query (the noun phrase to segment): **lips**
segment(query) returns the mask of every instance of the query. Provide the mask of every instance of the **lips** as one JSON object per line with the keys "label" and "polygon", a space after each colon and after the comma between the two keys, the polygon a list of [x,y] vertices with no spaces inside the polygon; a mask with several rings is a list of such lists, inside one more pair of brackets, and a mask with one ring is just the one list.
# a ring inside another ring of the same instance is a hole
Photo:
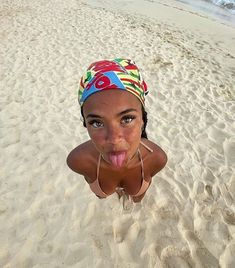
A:
{"label": "lips", "polygon": [[112,152],[108,153],[108,155],[109,159],[113,166],[117,167],[121,167],[123,164],[126,157],[127,153],[126,151],[121,151],[117,152]]}

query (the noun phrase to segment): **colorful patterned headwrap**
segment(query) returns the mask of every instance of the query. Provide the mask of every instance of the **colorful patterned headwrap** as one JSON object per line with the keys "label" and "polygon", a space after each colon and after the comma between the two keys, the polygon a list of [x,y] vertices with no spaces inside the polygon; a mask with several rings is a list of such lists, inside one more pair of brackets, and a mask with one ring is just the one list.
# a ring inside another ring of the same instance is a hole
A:
{"label": "colorful patterned headwrap", "polygon": [[135,95],[141,102],[144,106],[145,95],[149,92],[147,90],[147,86],[141,75],[137,66],[132,60],[118,58],[113,60],[104,60],[92,63],[89,67],[84,75],[81,79],[78,94],[78,100],[81,106],[82,106],[86,99],[91,95],[102,90],[115,89],[122,90],[126,90],[131,93]]}

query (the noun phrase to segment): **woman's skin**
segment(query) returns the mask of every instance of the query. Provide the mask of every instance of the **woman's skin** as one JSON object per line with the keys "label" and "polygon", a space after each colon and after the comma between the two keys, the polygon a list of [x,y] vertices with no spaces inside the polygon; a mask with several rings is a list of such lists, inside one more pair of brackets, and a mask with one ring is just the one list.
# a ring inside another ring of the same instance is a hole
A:
{"label": "woman's skin", "polygon": [[[127,193],[132,195],[138,192],[142,183],[141,170],[141,166],[137,151],[139,147],[144,164],[145,181],[151,181],[151,178],[164,167],[167,161],[167,157],[163,150],[157,145],[146,139],[141,138],[143,123],[142,117],[141,102],[132,94],[123,90],[104,90],[90,96],[85,102],[83,106],[83,112],[85,121],[90,138],[90,140],[76,147],[69,155],[67,159],[68,166],[74,171],[83,175],[89,184],[96,180],[96,171],[99,154],[102,155],[100,167],[99,179],[99,183],[103,191],[108,194],[112,194],[116,191],[116,187],[123,187]],[[134,202],[140,202],[146,193],[137,197],[133,197]],[[150,152],[140,144],[141,140],[154,151]]]}

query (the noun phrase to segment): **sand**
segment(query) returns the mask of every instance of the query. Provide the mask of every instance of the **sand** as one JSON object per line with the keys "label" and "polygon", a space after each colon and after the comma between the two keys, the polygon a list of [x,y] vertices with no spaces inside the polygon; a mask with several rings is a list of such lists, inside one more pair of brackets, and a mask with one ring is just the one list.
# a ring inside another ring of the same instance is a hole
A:
{"label": "sand", "polygon": [[[2,0],[0,12],[0,53],[1,63],[0,74],[1,102],[0,121],[1,174],[0,187],[0,267],[8,268],[41,267],[128,267],[133,268],[154,267],[219,267],[230,268],[235,267],[235,131],[234,47],[235,29],[230,25],[188,11],[184,6],[177,6],[169,1],[167,7],[160,2],[156,3],[159,16],[148,15],[127,8],[134,1],[125,1],[122,10],[106,8],[107,1],[100,2],[104,7],[96,7],[85,1],[40,0],[10,1]],[[148,132],[149,138],[157,143],[167,152],[169,160],[167,166],[153,178],[153,182],[141,204],[121,203],[115,194],[101,201],[92,193],[82,177],[70,171],[66,165],[66,157],[75,146],[87,140],[88,136],[81,123],[77,97],[79,78],[88,64],[96,60],[127,56],[135,60],[149,86],[150,92],[146,100],[149,114]]]}

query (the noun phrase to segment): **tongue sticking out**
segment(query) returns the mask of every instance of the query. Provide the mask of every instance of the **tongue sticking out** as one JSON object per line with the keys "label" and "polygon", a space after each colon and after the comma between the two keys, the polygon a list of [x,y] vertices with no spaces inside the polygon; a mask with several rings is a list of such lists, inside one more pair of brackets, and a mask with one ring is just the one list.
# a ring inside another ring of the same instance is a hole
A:
{"label": "tongue sticking out", "polygon": [[111,153],[109,154],[109,158],[112,164],[117,167],[121,167],[124,161],[126,156],[126,152],[120,152],[116,153]]}

